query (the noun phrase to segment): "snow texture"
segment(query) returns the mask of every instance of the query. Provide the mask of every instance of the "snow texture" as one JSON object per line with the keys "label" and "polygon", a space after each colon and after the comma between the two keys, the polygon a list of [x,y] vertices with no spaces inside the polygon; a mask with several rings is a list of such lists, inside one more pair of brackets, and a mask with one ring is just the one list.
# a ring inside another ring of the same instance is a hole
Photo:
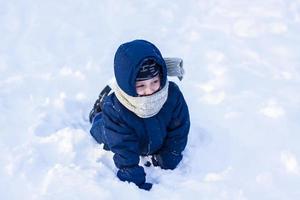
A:
{"label": "snow texture", "polygon": [[[0,195],[2,200],[91,199],[157,199],[235,199],[239,200],[254,199],[300,199],[300,170],[300,91],[300,0],[294,0],[210,0],[161,1],[155,0],[110,1],[106,0],[44,0],[6,1],[0,0],[0,168]],[[162,170],[154,167],[146,168],[147,180],[155,184],[150,192],[138,189],[135,185],[122,182],[115,176],[116,169],[112,160],[112,154],[104,151],[89,135],[88,114],[99,92],[113,75],[113,57],[116,49],[121,43],[140,38],[148,40],[157,45],[165,57],[183,57],[186,75],[181,83],[176,80],[183,92],[189,107],[191,116],[191,127],[188,144],[182,161],[176,170]]]}

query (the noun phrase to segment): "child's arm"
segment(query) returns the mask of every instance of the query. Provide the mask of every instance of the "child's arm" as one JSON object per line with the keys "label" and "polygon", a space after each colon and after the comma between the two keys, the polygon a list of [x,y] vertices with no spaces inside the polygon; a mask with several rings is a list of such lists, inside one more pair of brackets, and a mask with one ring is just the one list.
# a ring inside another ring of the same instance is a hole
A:
{"label": "child's arm", "polygon": [[104,139],[112,152],[115,152],[113,157],[115,165],[119,169],[117,173],[118,178],[123,181],[134,182],[138,186],[143,189],[150,190],[152,185],[149,183],[145,183],[145,173],[143,167],[138,165],[139,161],[138,146],[136,135],[134,135],[131,129],[120,119],[118,111],[114,107],[113,105],[108,105],[104,107],[103,112],[104,128],[103,133]]}
{"label": "child's arm", "polygon": [[190,126],[189,111],[186,103],[182,94],[178,88],[177,102],[174,110],[172,114],[172,119],[170,123],[167,128],[168,133],[163,146],[155,156],[158,165],[159,165],[164,169],[174,169],[178,165],[182,158],[182,151],[184,150],[187,143],[187,138]]}

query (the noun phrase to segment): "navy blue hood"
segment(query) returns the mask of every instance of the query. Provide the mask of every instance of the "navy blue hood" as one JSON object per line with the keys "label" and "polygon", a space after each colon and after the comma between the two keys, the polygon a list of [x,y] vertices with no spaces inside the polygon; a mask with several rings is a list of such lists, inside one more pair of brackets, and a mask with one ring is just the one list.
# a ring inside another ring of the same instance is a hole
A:
{"label": "navy blue hood", "polygon": [[136,92],[135,85],[135,80],[140,68],[142,61],[147,58],[151,58],[163,68],[161,70],[162,74],[161,87],[165,86],[167,78],[167,70],[165,62],[158,48],[153,44],[147,41],[143,40],[135,40],[130,42],[122,44],[117,50],[115,54],[114,63],[114,71],[116,80],[120,88],[130,96],[138,96]]}

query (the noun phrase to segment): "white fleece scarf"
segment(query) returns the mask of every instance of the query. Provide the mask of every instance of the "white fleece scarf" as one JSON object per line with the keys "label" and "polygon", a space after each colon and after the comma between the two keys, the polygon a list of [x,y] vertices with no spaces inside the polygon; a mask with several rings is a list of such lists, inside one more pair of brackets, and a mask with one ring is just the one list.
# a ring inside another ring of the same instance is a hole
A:
{"label": "white fleece scarf", "polygon": [[133,112],[138,116],[142,118],[148,118],[153,116],[157,114],[163,106],[166,101],[168,96],[168,92],[169,82],[167,81],[165,85],[162,89],[157,92],[153,94],[148,96],[134,97],[127,94],[118,86],[117,82],[115,82],[112,86],[113,91],[114,91],[117,98],[126,108]]}

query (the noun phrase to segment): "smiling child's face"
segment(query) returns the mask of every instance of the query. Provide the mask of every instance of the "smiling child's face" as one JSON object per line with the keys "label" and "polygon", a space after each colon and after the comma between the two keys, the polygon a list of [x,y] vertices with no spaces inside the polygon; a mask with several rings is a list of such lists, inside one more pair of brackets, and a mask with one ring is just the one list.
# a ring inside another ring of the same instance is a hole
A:
{"label": "smiling child's face", "polygon": [[136,91],[139,96],[148,96],[156,92],[160,89],[160,78],[159,73],[158,75],[150,79],[142,81],[136,81]]}

